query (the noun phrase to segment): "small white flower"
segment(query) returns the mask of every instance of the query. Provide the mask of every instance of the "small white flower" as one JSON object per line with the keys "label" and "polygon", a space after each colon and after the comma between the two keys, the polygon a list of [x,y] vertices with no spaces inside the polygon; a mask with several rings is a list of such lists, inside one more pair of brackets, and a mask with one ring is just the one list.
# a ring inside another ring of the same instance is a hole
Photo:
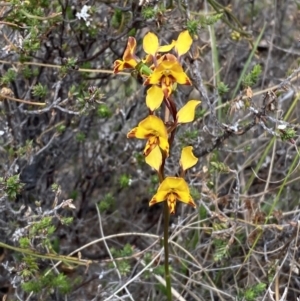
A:
{"label": "small white flower", "polygon": [[240,100],[237,102],[236,101],[236,106],[237,110],[239,110],[244,107],[244,102]]}
{"label": "small white flower", "polygon": [[83,19],[86,23],[87,26],[91,25],[90,24],[90,20],[88,20],[90,16],[90,14],[88,14],[88,10],[92,7],[90,6],[84,5],[81,10],[81,12],[77,12],[76,15],[77,18],[79,19]]}
{"label": "small white flower", "polygon": [[278,124],[278,129],[281,130],[283,130],[287,128],[288,127],[284,124],[280,124],[279,126]]}

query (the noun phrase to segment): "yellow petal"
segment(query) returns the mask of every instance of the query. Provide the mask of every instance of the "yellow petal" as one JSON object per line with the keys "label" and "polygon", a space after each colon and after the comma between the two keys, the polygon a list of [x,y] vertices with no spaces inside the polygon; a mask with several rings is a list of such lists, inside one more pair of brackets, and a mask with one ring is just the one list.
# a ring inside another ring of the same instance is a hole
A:
{"label": "yellow petal", "polygon": [[182,178],[170,177],[166,177],[168,178],[164,179],[169,181],[169,184],[172,188],[173,193],[177,196],[180,201],[190,205],[193,207],[197,207],[196,206],[190,194],[188,185],[184,179]]}
{"label": "yellow petal", "polygon": [[177,62],[175,62],[170,69],[171,74],[175,79],[177,83],[185,85],[191,85],[191,81],[190,80],[184,71],[181,65]]}
{"label": "yellow petal", "polygon": [[166,194],[166,192],[175,194],[178,198],[178,200],[179,200],[194,207],[196,206],[190,194],[188,185],[184,179],[183,178],[173,177],[166,177],[159,187],[157,193],[157,197],[159,198],[160,197],[160,193],[162,194]]}
{"label": "yellow petal", "polygon": [[172,43],[167,45],[161,46],[158,48],[158,52],[168,52],[176,45],[176,41],[173,40]]}
{"label": "yellow petal", "polygon": [[159,171],[160,168],[162,163],[162,154],[160,149],[157,145],[145,158],[146,163],[156,170],[157,171]]}
{"label": "yellow petal", "polygon": [[159,147],[166,152],[166,155],[168,158],[169,154],[169,145],[168,138],[160,136],[159,139]]}
{"label": "yellow petal", "polygon": [[168,196],[169,192],[170,194],[170,189],[168,187],[165,189],[162,188],[162,184],[161,183],[158,189],[156,194],[154,195],[149,204],[149,206],[151,206],[157,203],[162,202],[166,200],[167,200]]}
{"label": "yellow petal", "polygon": [[156,85],[154,85],[147,90],[146,103],[147,107],[152,111],[153,111],[160,107],[161,104],[163,100],[164,96],[162,89]]}
{"label": "yellow petal", "polygon": [[166,177],[158,189],[158,191],[167,191],[171,192],[173,191],[174,193],[185,192],[188,194],[189,194],[189,190],[188,186],[186,182],[183,178],[177,177]]}
{"label": "yellow petal", "polygon": [[163,197],[165,198],[158,198],[158,194],[159,193],[155,194],[152,198],[149,203],[149,206],[151,206],[157,203],[159,203],[165,201],[167,198],[167,196]]}
{"label": "yellow petal", "polygon": [[168,135],[167,130],[162,120],[156,116],[153,115],[149,115],[149,116],[140,122],[138,126],[130,131],[127,135],[128,138],[148,139],[152,136],[157,137],[162,137],[167,139]]}
{"label": "yellow petal", "polygon": [[178,111],[177,116],[177,122],[180,123],[186,123],[191,122],[194,120],[195,114],[195,110],[197,106],[201,103],[201,101],[195,100],[190,100]]}
{"label": "yellow petal", "polygon": [[159,46],[159,42],[157,36],[153,33],[149,32],[144,36],[143,41],[143,48],[146,53],[155,56],[158,50]]}
{"label": "yellow petal", "polygon": [[198,158],[195,157],[192,151],[193,149],[193,147],[191,146],[187,146],[182,149],[180,161],[180,165],[181,165],[183,170],[186,170],[192,167],[198,162]]}
{"label": "yellow petal", "polygon": [[176,42],[175,49],[179,57],[184,54],[188,52],[191,46],[193,41],[188,31],[187,30],[180,33]]}
{"label": "yellow petal", "polygon": [[159,187],[156,194],[154,195],[149,204],[149,206],[151,206],[157,203],[167,200],[170,212],[170,213],[174,213],[175,211],[176,200],[178,199],[179,200],[194,207],[196,207],[196,206],[189,192],[189,189],[187,184],[183,178],[171,177],[166,177]]}
{"label": "yellow petal", "polygon": [[168,133],[163,121],[158,117],[153,115],[150,115],[142,121],[140,122],[139,126],[144,128],[146,130],[151,131],[152,135],[156,136],[157,137],[161,137],[168,138]]}
{"label": "yellow petal", "polygon": [[156,68],[155,68],[152,74],[148,77],[144,83],[144,85],[152,84],[151,85],[159,84],[161,79],[163,75],[164,69],[161,65],[161,64]]}

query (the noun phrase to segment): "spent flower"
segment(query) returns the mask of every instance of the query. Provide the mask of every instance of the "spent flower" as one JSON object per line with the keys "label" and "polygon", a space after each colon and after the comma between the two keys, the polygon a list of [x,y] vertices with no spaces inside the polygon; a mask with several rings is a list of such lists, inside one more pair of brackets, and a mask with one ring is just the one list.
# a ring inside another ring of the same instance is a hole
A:
{"label": "spent flower", "polygon": [[113,71],[115,74],[125,69],[135,68],[136,67],[138,63],[138,59],[136,55],[135,56],[136,48],[136,41],[134,37],[129,37],[128,39],[127,46],[124,52],[123,59],[121,60],[116,60],[114,63],[114,69]]}

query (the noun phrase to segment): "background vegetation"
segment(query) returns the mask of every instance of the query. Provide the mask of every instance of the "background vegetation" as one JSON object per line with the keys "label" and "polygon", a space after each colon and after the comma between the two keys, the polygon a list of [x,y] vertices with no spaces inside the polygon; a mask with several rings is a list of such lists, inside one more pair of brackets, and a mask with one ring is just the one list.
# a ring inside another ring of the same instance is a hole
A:
{"label": "background vegetation", "polygon": [[178,151],[166,165],[169,175],[176,175],[180,146],[190,144],[200,161],[189,173],[189,180],[197,210],[178,204],[176,215],[172,216],[170,236],[173,295],[175,300],[297,300],[300,296],[299,255],[299,153],[298,149],[299,117],[299,73],[300,2],[295,0],[277,1],[234,0],[180,1],[132,1],[9,0],[0,2],[0,229],[1,262],[0,291],[4,300],[165,300],[161,238],[162,230],[161,205],[148,208],[148,203],[157,188],[158,179],[141,157],[144,142],[128,140],[125,134],[147,114],[144,104],[145,90],[139,79],[128,73],[112,74],[113,61],[122,57],[129,34],[138,40],[138,54],[142,54],[142,37],[150,30],[156,33],[165,44],[176,38],[181,30],[188,29],[194,38],[193,48],[183,64],[193,83],[193,87],[179,87],[175,96],[180,105],[191,99],[200,99],[202,103],[192,126],[181,131],[177,143]]}

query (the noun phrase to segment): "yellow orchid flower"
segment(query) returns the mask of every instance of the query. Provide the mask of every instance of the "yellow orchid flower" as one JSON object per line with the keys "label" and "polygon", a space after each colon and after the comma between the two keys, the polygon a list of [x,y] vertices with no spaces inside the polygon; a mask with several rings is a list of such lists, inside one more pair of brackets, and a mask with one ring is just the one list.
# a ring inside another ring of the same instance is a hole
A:
{"label": "yellow orchid flower", "polygon": [[158,170],[162,162],[162,155],[160,149],[164,151],[167,158],[169,154],[169,150],[168,135],[167,130],[162,120],[156,116],[150,115],[140,122],[137,127],[134,128],[127,134],[127,138],[147,139],[146,145],[144,149],[144,156],[149,156],[154,150],[154,152],[146,161],[149,165]]}
{"label": "yellow orchid flower", "polygon": [[173,214],[175,213],[176,201],[178,200],[190,205],[195,208],[196,206],[190,194],[189,188],[187,183],[183,178],[173,177],[166,177],[160,185],[156,193],[150,201],[149,206],[153,205],[160,202],[167,201],[170,213]]}
{"label": "yellow orchid flower", "polygon": [[188,52],[193,42],[193,41],[188,31],[189,30],[187,30],[180,33],[176,42],[175,43],[175,50],[177,54],[178,58],[184,54]]}
{"label": "yellow orchid flower", "polygon": [[138,59],[135,54],[136,48],[136,41],[134,37],[129,37],[128,39],[127,46],[124,52],[123,59],[121,60],[116,60],[114,63],[114,71],[113,69],[114,74],[115,74],[125,69],[134,68],[136,67],[138,63]]}
{"label": "yellow orchid flower", "polygon": [[192,153],[193,148],[192,146],[188,146],[183,148],[181,153],[180,164],[183,170],[184,171],[192,167],[198,162],[198,158],[194,156],[193,151]]}
{"label": "yellow orchid flower", "polygon": [[194,120],[195,116],[195,110],[197,106],[202,102],[198,100],[190,100],[178,111],[176,116],[177,118],[177,123],[186,123],[191,122]]}
{"label": "yellow orchid flower", "polygon": [[181,66],[178,61],[173,61],[163,60],[154,70],[152,74],[148,77],[144,83],[144,85],[152,84],[153,85],[161,85],[163,91],[166,98],[169,97],[172,92],[173,83],[177,83],[185,85],[191,85],[191,82]]}
{"label": "yellow orchid flower", "polygon": [[149,32],[144,36],[143,41],[143,48],[146,53],[146,54],[150,55],[154,58],[155,58],[157,53],[160,52],[167,52],[171,50],[175,45],[176,41],[172,41],[172,43],[168,45],[161,46],[160,47],[158,38],[154,33],[150,32]]}

